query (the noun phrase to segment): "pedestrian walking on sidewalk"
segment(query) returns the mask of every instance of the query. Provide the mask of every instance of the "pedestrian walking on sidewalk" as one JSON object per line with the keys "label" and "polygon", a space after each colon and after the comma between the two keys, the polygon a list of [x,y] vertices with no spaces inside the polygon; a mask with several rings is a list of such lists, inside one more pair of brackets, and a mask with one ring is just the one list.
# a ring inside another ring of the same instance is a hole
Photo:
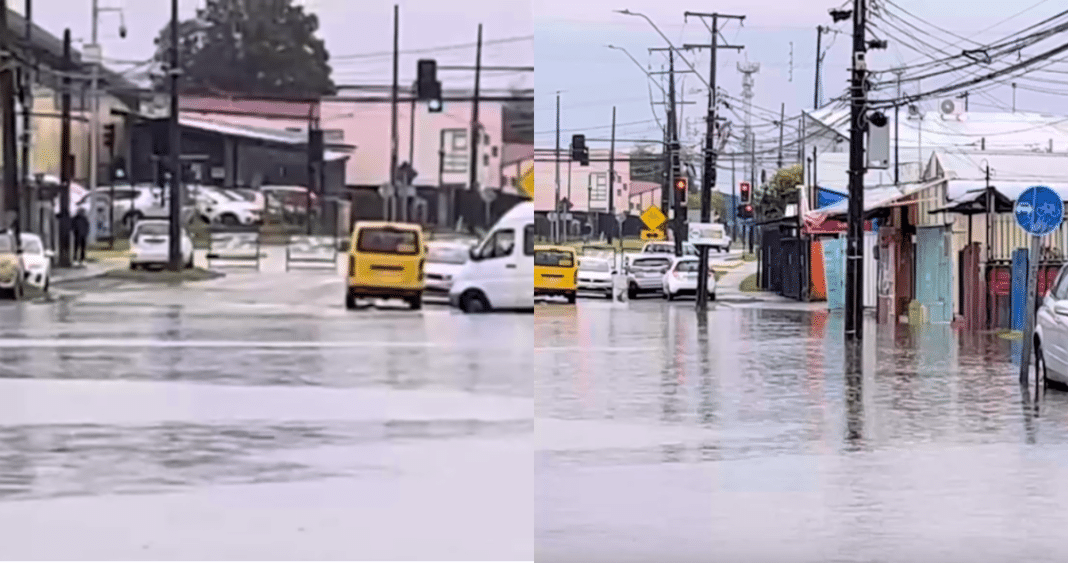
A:
{"label": "pedestrian walking on sidewalk", "polygon": [[73,221],[72,225],[74,240],[74,261],[79,264],[84,265],[86,258],[86,248],[90,225],[89,220],[84,209],[78,209]]}

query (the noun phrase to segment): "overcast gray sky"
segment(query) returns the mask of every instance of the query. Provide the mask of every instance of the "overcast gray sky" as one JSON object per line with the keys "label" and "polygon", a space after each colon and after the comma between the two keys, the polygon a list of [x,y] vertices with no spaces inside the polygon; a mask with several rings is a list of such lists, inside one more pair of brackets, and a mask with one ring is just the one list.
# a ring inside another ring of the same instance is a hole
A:
{"label": "overcast gray sky", "polygon": [[[335,82],[341,84],[388,84],[391,80],[392,21],[394,4],[400,5],[400,46],[402,51],[440,46],[471,45],[430,53],[402,54],[400,69],[402,84],[413,81],[417,59],[435,55],[440,64],[474,65],[478,23],[482,23],[484,40],[483,63],[488,65],[531,66],[534,58],[532,12],[525,3],[494,0],[400,0],[396,1],[364,0],[302,0],[308,9],[319,15],[320,33],[332,57]],[[155,50],[153,42],[170,17],[170,2],[165,0],[99,0],[101,7],[122,7],[129,33],[125,40],[118,38],[119,15],[112,12],[101,13],[100,26],[101,41],[107,58],[134,61],[151,58]],[[36,0],[34,19],[59,37],[68,26],[76,39],[90,40],[91,34],[91,0]],[[534,85],[529,73],[487,73],[485,84],[490,87],[507,87],[525,81],[526,88]],[[443,86],[470,87],[473,83],[473,73],[441,71]],[[180,0],[180,14],[183,19],[191,17],[206,0]],[[9,0],[9,6],[22,12],[23,0]],[[490,41],[519,37],[528,39],[494,44]],[[116,70],[128,70],[132,65],[112,62]]]}
{"label": "overcast gray sky", "polygon": [[[823,48],[831,44],[824,63],[824,99],[840,94],[847,84],[852,21],[832,24],[828,8],[853,5],[835,0],[794,0],[785,2],[762,0],[721,0],[715,3],[644,0],[538,0],[534,16],[537,46],[536,105],[536,143],[543,148],[554,144],[555,91],[561,90],[561,145],[566,147],[572,133],[585,132],[588,136],[609,137],[613,104],[617,107],[617,137],[660,139],[662,135],[652,113],[647,77],[624,53],[604,47],[607,43],[626,48],[643,66],[652,65],[656,71],[666,62],[666,53],[649,53],[646,48],[666,45],[645,19],[614,13],[619,8],[647,14],[673,43],[710,43],[710,32],[698,18],[684,22],[684,11],[711,11],[748,16],[742,25],[732,21],[723,23],[723,35],[728,42],[746,46],[743,52],[719,50],[718,84],[734,96],[741,95],[741,75],[735,66],[746,59],[762,64],[755,77],[754,104],[772,111],[753,110],[755,116],[774,119],[785,102],[787,117],[812,108],[817,25],[832,26],[842,33],[823,36]],[[886,8],[937,37],[921,34],[898,21],[893,23],[937,47],[953,53],[975,46],[924,24],[904,12],[960,35],[986,44],[1038,22],[1064,9],[1063,4],[1052,0],[1011,2],[984,0],[895,0]],[[926,60],[907,45],[933,52],[888,26],[873,20],[889,32],[878,35],[890,42],[889,50],[869,52],[869,63],[874,70]],[[698,103],[682,107],[683,121],[698,138],[703,134],[708,92],[696,75],[680,75],[686,100]],[[1065,98],[1019,89],[1016,102],[1019,109],[1064,113]],[[1011,109],[1012,91],[1007,85],[985,97],[971,96],[970,111],[994,111],[996,102]],[[705,80],[708,76],[708,50],[688,56]],[[1059,45],[1063,41],[1054,38],[1036,47],[1036,53]],[[1066,85],[1047,85],[1040,87],[1068,92]],[[652,86],[654,102],[663,98],[656,86]],[[925,106],[934,111],[938,100],[928,100]],[[1057,74],[1047,73],[1041,79],[1058,79]],[[916,92],[915,84],[904,87],[905,92]],[[688,70],[685,64],[677,63],[677,69]],[[1068,70],[1067,63],[1052,68]],[[1068,74],[1058,78],[1068,85]],[[654,108],[662,116],[663,105]]]}

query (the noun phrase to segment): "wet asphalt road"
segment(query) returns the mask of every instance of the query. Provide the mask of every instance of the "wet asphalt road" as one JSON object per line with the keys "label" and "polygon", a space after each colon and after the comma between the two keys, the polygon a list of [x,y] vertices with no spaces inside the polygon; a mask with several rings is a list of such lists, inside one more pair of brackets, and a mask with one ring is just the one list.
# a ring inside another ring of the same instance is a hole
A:
{"label": "wet asphalt road", "polygon": [[537,308],[535,515],[536,560],[549,562],[728,561],[777,562],[1064,561],[1068,554],[1062,531],[1068,523],[1068,496],[1059,485],[1068,475],[1068,393],[1054,389],[1022,393],[1012,358],[1020,346],[993,335],[962,336],[948,326],[891,329],[868,322],[862,377],[844,376],[842,315],[715,305],[700,323],[691,302],[671,303],[651,298],[623,304],[581,300],[577,306],[554,304]]}
{"label": "wet asphalt road", "polygon": [[[531,315],[464,316],[434,303],[415,313],[402,304],[373,306],[354,312],[344,310],[341,278],[332,272],[269,272],[234,272],[219,280],[172,287],[97,280],[64,285],[49,302],[0,303],[0,528],[7,531],[1,554],[18,558],[164,558],[531,559],[532,354],[529,345],[533,335]],[[204,508],[234,513],[223,523],[201,517]],[[249,524],[272,514],[270,534]]]}

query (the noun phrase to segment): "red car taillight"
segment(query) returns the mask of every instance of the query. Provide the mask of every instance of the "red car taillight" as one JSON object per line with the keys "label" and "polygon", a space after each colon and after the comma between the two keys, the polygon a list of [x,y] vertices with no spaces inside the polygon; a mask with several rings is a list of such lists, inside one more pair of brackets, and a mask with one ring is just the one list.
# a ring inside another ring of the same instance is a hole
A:
{"label": "red car taillight", "polygon": [[355,257],[350,254],[349,257],[349,276],[351,277],[355,275],[356,271],[356,261]]}

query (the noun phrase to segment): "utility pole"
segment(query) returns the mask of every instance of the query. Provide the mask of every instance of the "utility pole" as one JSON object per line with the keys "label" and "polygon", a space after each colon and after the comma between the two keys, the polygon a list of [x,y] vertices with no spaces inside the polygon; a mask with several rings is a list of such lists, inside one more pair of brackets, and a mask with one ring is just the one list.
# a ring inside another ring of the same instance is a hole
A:
{"label": "utility pole", "polygon": [[[32,48],[28,48],[24,54],[29,63],[22,71],[22,82],[21,97],[23,114],[22,119],[21,152],[21,170],[19,181],[23,192],[27,193],[26,187],[33,173],[30,163],[30,147],[32,123],[33,89],[35,80],[35,62]],[[24,9],[25,26],[24,31],[25,44],[28,46],[32,44],[32,0],[25,0]],[[20,202],[19,219],[20,226],[30,226],[29,202]]]}
{"label": "utility pole", "polygon": [[738,230],[738,216],[737,209],[738,205],[737,192],[737,187],[735,162],[735,156],[731,155],[731,192],[732,196],[731,203],[731,214],[732,218],[731,227],[732,232],[731,237],[732,241],[737,240]]}
{"label": "utility pole", "polygon": [[391,197],[392,201],[385,207],[389,209],[389,216],[386,220],[395,220],[395,203],[399,192],[397,182],[399,141],[398,120],[399,74],[399,5],[395,4],[393,14],[393,43],[392,66],[391,103],[391,144],[389,178],[390,189],[388,193]]}
{"label": "utility pole", "polygon": [[[702,18],[712,18],[711,45],[684,45],[684,48],[710,48],[709,100],[706,121],[706,134],[703,164],[703,180],[701,199],[701,223],[711,223],[711,203],[712,193],[716,180],[716,171],[717,149],[715,139],[715,132],[717,124],[718,97],[716,78],[718,49],[728,49],[741,50],[743,46],[719,45],[719,18],[744,20],[745,16],[710,13],[687,12],[683,13],[686,19],[691,16]],[[697,294],[697,307],[699,311],[707,309],[708,293],[707,289],[709,264],[708,247],[703,245],[699,247],[699,266]]]}
{"label": "utility pole", "polygon": [[[669,100],[667,121],[668,135],[669,165],[670,163],[668,190],[670,197],[674,198],[674,213],[669,215],[665,208],[665,217],[673,215],[675,231],[674,242],[676,256],[682,256],[682,235],[685,219],[683,210],[687,203],[686,198],[687,194],[683,194],[681,198],[674,188],[677,170],[681,175],[680,159],[676,120],[674,50],[669,50]],[[669,227],[665,224],[664,228],[665,234]]]}
{"label": "utility pole", "polygon": [[171,271],[180,272],[183,268],[181,252],[181,215],[183,199],[181,195],[182,178],[180,113],[179,102],[179,79],[181,75],[179,40],[179,19],[178,0],[172,0],[171,7],[170,104],[169,126],[170,140],[169,144],[171,176],[170,180],[169,231],[169,266]]}
{"label": "utility pole", "polygon": [[[21,262],[21,228],[19,217],[21,207],[18,172],[15,108],[15,70],[12,65],[16,59],[13,55],[14,45],[8,25],[7,14],[7,0],[0,0],[0,51],[5,52],[4,59],[5,67],[0,73],[0,101],[3,120],[2,126],[3,160],[4,222],[13,233],[16,254]],[[20,294],[21,278],[16,283],[16,295]]]}
{"label": "utility pole", "polygon": [[[668,97],[665,101],[667,122],[664,131],[664,162],[663,185],[661,193],[661,210],[665,217],[671,217],[672,202],[674,197],[674,192],[676,148],[674,142],[677,138],[676,133],[677,128],[673,126],[676,106],[674,96],[675,73],[674,68],[674,49],[670,47],[649,48],[649,52],[658,51],[669,51],[669,91],[664,94]],[[668,227],[666,223],[663,227],[666,233]]]}
{"label": "utility pole", "polygon": [[[783,167],[783,154],[784,132],[785,108],[785,103],[782,103],[781,110],[781,114],[779,122],[780,129],[777,167],[780,171]],[[803,152],[802,144],[802,139],[799,138],[799,159],[801,152]],[[801,132],[800,128],[798,132]]]}
{"label": "utility pole", "polygon": [[866,23],[866,0],[854,0],[853,19],[853,56],[852,61],[850,151],[847,257],[846,271],[845,336],[847,347],[852,347],[850,364],[855,368],[855,361],[861,357],[859,352],[863,334],[864,311],[863,306],[863,239],[864,175],[865,171],[864,154],[864,141],[866,93],[866,43],[865,39]]}
{"label": "utility pole", "polygon": [[[895,132],[894,161],[895,165],[894,176],[894,185],[898,187],[900,179],[899,174],[900,170],[899,161],[900,138],[899,140],[900,105],[900,101],[895,101],[894,109],[895,111],[894,126]],[[901,100],[901,79],[904,69],[896,69],[892,71],[897,77],[897,87],[896,100]]]}
{"label": "utility pole", "polygon": [[555,191],[553,211],[553,218],[550,222],[551,226],[551,239],[554,244],[559,243],[561,238],[559,235],[560,223],[559,217],[560,209],[561,186],[560,177],[560,92],[556,92],[556,136],[555,159]]}
{"label": "utility pole", "polygon": [[[752,130],[752,104],[754,80],[752,76],[760,70],[760,64],[751,62],[742,63],[738,62],[737,68],[743,75],[742,86],[743,84],[742,97],[745,102],[744,112],[745,117],[744,136],[744,144],[745,150],[754,149],[755,139]],[[758,187],[756,179],[755,153],[750,155],[749,163],[749,177],[754,197]]]}
{"label": "utility pole", "polygon": [[481,134],[481,127],[479,121],[479,105],[482,53],[483,28],[480,22],[478,29],[476,48],[476,57],[474,87],[470,138],[471,152],[470,188],[473,193],[479,191],[478,174],[480,168],[479,145]]}
{"label": "utility pole", "polygon": [[[608,197],[608,209],[609,215],[615,218],[614,209],[614,204],[615,148],[616,126],[616,106],[613,106],[610,148],[609,163],[609,173],[608,186],[609,190]],[[617,220],[620,230],[619,237],[622,251],[622,222]],[[610,229],[607,239],[608,243],[612,245],[612,230]]]}
{"label": "utility pole", "polygon": [[63,61],[62,66],[63,74],[61,85],[61,130],[60,153],[60,174],[61,180],[59,222],[58,259],[59,267],[68,268],[72,266],[71,243],[70,188],[72,171],[70,166],[71,150],[71,79],[70,74],[73,68],[71,50],[71,33],[69,28],[64,30],[63,47]]}
{"label": "utility pole", "polygon": [[89,189],[91,193],[98,187],[99,137],[99,97],[98,93],[99,83],[99,67],[102,61],[102,52],[98,40],[99,0],[92,0],[91,45],[85,46],[85,53],[91,64],[90,95],[89,152]]}

